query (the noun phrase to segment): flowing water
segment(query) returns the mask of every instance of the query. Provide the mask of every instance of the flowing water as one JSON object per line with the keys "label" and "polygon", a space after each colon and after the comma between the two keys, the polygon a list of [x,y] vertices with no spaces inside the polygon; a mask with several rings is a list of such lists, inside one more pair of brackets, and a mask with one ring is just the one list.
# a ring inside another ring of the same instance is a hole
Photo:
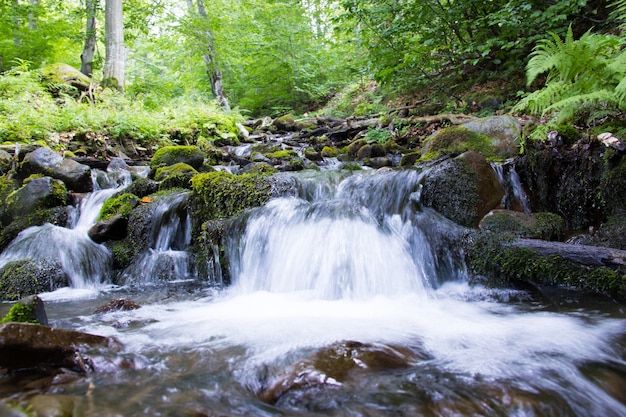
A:
{"label": "flowing water", "polygon": [[[606,299],[540,298],[522,291],[489,289],[468,284],[461,260],[462,251],[449,245],[450,236],[464,232],[420,204],[421,172],[411,171],[356,174],[333,172],[298,175],[298,195],[271,200],[266,206],[247,212],[228,225],[228,239],[224,242],[232,283],[227,289],[187,280],[149,287],[138,285],[85,291],[63,290],[43,295],[51,324],[118,338],[125,345],[122,353],[96,358],[96,371],[89,380],[65,387],[63,393],[81,395],[79,411],[84,415],[165,416],[626,416],[626,311]],[[183,250],[186,246],[186,216],[176,215],[158,225],[152,251]],[[138,310],[93,314],[96,307],[117,296],[131,298],[143,306]],[[177,208],[183,193],[164,206]]]}

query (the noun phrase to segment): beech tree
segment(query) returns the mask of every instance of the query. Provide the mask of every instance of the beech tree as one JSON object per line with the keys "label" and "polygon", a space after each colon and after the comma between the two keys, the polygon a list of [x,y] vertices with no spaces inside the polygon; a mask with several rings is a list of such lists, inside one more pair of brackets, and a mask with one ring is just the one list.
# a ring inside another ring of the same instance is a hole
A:
{"label": "beech tree", "polygon": [[86,16],[85,43],[84,41],[83,51],[81,55],[81,72],[91,78],[93,71],[93,61],[95,53],[96,43],[96,22],[97,0],[86,0],[85,8]]}
{"label": "beech tree", "polygon": [[103,80],[103,84],[123,91],[124,87],[126,54],[124,46],[124,28],[123,21],[122,0],[106,0],[105,7],[105,43],[106,53]]}

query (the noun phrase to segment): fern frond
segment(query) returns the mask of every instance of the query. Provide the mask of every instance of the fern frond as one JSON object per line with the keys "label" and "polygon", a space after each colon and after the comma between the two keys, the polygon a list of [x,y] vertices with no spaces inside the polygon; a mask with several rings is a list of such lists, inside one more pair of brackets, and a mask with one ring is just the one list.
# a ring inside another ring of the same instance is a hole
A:
{"label": "fern frond", "polygon": [[602,89],[587,93],[575,94],[557,101],[552,104],[545,109],[545,113],[551,113],[557,111],[561,111],[565,109],[579,107],[585,104],[592,103],[598,103],[602,102],[611,104],[615,104],[617,100],[616,93],[612,90]]}

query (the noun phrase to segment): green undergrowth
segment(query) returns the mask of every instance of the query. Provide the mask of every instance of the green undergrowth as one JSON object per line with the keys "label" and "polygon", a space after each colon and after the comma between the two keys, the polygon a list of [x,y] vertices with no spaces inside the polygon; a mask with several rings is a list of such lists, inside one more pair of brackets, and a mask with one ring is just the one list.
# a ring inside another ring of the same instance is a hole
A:
{"label": "green undergrowth", "polygon": [[0,320],[0,324],[4,323],[13,322],[22,322],[40,324],[34,317],[34,309],[32,306],[26,305],[19,303],[15,303],[11,308],[7,314]]}
{"label": "green undergrowth", "polygon": [[34,143],[40,141],[57,150],[65,150],[66,142],[57,133],[67,133],[63,136],[78,138],[94,133],[116,140],[129,140],[143,146],[177,143],[195,143],[200,137],[204,141],[235,140],[238,133],[237,123],[245,119],[236,112],[225,113],[213,102],[207,102],[177,99],[161,106],[149,105],[139,98],[125,96],[116,91],[108,89],[97,91],[93,101],[87,98],[76,99],[68,95],[54,96],[46,87],[38,71],[14,70],[0,76],[0,142]]}

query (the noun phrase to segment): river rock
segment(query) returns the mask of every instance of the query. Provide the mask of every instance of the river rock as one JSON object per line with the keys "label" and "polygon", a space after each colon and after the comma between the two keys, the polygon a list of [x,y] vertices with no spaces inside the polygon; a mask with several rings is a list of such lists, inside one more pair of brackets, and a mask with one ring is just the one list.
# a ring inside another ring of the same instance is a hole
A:
{"label": "river rock", "polygon": [[0,367],[10,370],[31,369],[41,366],[64,367],[80,372],[87,372],[84,362],[79,354],[83,347],[96,348],[104,348],[116,352],[121,349],[121,345],[116,339],[70,330],[50,327],[28,323],[5,323],[0,326]]}
{"label": "river rock", "polygon": [[470,151],[462,154],[458,158],[464,160],[468,166],[476,175],[476,180],[478,196],[481,203],[478,209],[478,216],[481,218],[491,210],[499,205],[504,195],[504,189],[499,182],[493,169],[484,157],[475,152]]}
{"label": "river rock", "polygon": [[16,191],[8,196],[6,202],[9,213],[14,216],[25,216],[37,210],[67,205],[67,194],[65,185],[59,180],[49,177],[31,178],[26,184]]}
{"label": "river rock", "polygon": [[428,173],[424,181],[422,193],[422,204],[431,207],[447,218],[465,227],[477,227],[481,218],[498,205],[505,192],[498,182],[494,172],[484,158],[475,152],[468,152],[454,159],[449,159],[435,165]]}
{"label": "river rock", "polygon": [[97,308],[94,313],[99,314],[114,311],[128,311],[138,309],[142,307],[133,301],[125,298],[118,298],[112,300],[105,304]]}
{"label": "river rock", "polygon": [[374,345],[351,341],[334,344],[322,349],[309,357],[296,363],[290,367],[258,394],[259,398],[267,403],[274,404],[280,401],[283,396],[303,391],[316,391],[323,387],[330,388],[337,387],[350,380],[353,374],[383,371],[391,369],[407,368],[420,359],[419,355],[409,349],[396,346],[384,345]]}
{"label": "river rock", "polygon": [[9,322],[18,322],[35,323],[47,326],[48,321],[43,301],[38,296],[34,295],[19,300],[18,303],[14,304],[7,315],[0,320],[0,323]]}
{"label": "river rock", "polygon": [[489,212],[480,222],[479,229],[501,234],[506,233],[514,236],[528,238],[535,238],[549,240],[558,240],[562,238],[564,234],[565,224],[564,220],[558,215],[550,213],[539,213],[527,214],[523,212],[501,209],[497,209]]}
{"label": "river rock", "polygon": [[13,163],[13,158],[9,153],[4,150],[0,149],[0,174],[5,174],[9,172],[12,167]]}
{"label": "river rock", "polygon": [[44,292],[48,292],[68,285],[69,280],[59,263],[51,260],[41,260],[26,259],[22,260],[14,261],[9,262],[0,269],[0,300],[7,300],[11,301],[20,299],[20,298]]}
{"label": "river rock", "polygon": [[69,158],[64,158],[47,148],[41,147],[27,154],[22,162],[20,170],[20,174],[23,178],[33,174],[40,174],[47,175],[60,180],[64,182],[68,188],[76,192],[91,192],[93,188],[91,177],[91,169],[86,165],[81,164]]}
{"label": "river rock", "polygon": [[95,225],[91,227],[88,233],[89,237],[96,243],[103,243],[110,240],[122,240],[128,235],[128,217],[118,214],[107,220],[97,222]]}
{"label": "river rock", "polygon": [[183,163],[189,165],[197,170],[203,165],[205,157],[204,153],[196,146],[165,146],[156,151],[150,162],[151,169],[155,170],[161,167],[173,165],[177,163]]}
{"label": "river rock", "polygon": [[521,125],[517,119],[509,115],[504,115],[500,116],[496,116],[475,120],[462,124],[462,126],[471,131],[491,138],[493,146],[496,148],[496,152],[500,157],[505,158],[513,157],[519,153],[519,141],[521,137],[522,131]]}

